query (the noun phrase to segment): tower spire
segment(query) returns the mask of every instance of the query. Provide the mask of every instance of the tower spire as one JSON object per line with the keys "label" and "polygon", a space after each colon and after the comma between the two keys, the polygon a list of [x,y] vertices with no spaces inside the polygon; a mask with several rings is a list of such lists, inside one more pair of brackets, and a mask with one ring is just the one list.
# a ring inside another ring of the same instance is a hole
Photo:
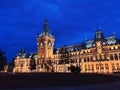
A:
{"label": "tower spire", "polygon": [[45,19],[43,27],[42,32],[38,37],[37,39],[38,51],[38,58],[40,61],[41,63],[41,59],[45,64],[46,61],[51,59],[52,57],[53,59],[53,52],[54,38],[51,34],[49,28],[48,21],[49,20]]}
{"label": "tower spire", "polygon": [[43,30],[41,34],[44,35],[52,36],[50,31],[48,23],[48,19],[45,19],[44,23]]}
{"label": "tower spire", "polygon": [[43,32],[46,36],[47,35],[50,33],[48,24],[48,20],[46,19],[45,19],[43,28]]}

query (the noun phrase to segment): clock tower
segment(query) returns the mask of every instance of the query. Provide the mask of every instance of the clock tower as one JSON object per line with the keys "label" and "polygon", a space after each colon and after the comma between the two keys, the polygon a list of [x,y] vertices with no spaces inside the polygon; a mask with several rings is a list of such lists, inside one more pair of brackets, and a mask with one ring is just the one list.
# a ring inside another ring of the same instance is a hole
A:
{"label": "clock tower", "polygon": [[98,30],[100,31],[96,31],[95,34],[95,40],[97,51],[98,53],[102,53],[102,44],[104,40],[104,39],[103,35],[102,30]]}
{"label": "clock tower", "polygon": [[39,64],[42,63],[48,62],[47,61],[52,59],[53,57],[53,53],[54,39],[54,35],[53,37],[49,29],[48,22],[49,21],[45,20],[44,23],[43,29],[41,33],[42,34],[39,34],[37,38],[38,52],[38,62]]}

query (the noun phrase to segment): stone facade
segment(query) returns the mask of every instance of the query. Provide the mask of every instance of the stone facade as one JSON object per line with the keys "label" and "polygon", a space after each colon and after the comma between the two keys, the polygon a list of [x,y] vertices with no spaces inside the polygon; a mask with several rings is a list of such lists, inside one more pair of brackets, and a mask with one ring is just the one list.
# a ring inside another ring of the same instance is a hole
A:
{"label": "stone facade", "polygon": [[[37,54],[35,54],[31,57],[34,57],[35,65],[36,68],[32,71],[37,72],[70,72],[69,66],[70,68],[71,66],[71,65],[80,67],[81,73],[108,73],[119,72],[120,70],[120,39],[116,39],[118,38],[114,35],[112,35],[108,37],[104,37],[102,30],[99,30],[95,31],[95,35],[93,40],[87,40],[86,43],[77,44],[58,48],[53,51],[54,41],[55,40],[51,33],[50,32],[48,25],[48,21],[45,21],[42,33],[39,35],[38,36],[37,40],[38,50]],[[15,61],[15,66],[13,72],[31,72],[30,68],[31,66],[31,62],[30,64],[31,58],[30,54],[28,57],[21,57],[26,55],[24,53],[22,56],[18,55]]]}

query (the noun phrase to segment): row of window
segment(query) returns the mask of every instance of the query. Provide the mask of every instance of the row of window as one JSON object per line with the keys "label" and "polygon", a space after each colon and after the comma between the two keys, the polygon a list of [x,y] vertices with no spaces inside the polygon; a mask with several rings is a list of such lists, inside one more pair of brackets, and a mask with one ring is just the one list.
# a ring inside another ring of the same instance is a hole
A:
{"label": "row of window", "polygon": [[71,52],[73,53],[61,54],[54,55],[54,57],[60,57],[64,56],[65,57],[75,55],[79,55],[79,52]]}
{"label": "row of window", "polygon": [[112,63],[112,70],[119,70],[120,68],[119,63],[115,63],[117,64]]}
{"label": "row of window", "polygon": [[111,50],[120,49],[120,47],[118,46],[113,46],[109,48]]}
{"label": "row of window", "polygon": [[110,60],[119,60],[120,58],[120,53],[117,54],[117,53],[113,54],[110,54]]}
{"label": "row of window", "polygon": [[[41,43],[43,42],[39,43],[38,43],[41,47],[44,46],[45,43]],[[47,46],[48,44],[48,46],[52,46],[52,43],[48,42]]]}
{"label": "row of window", "polygon": [[84,62],[89,62],[97,60],[109,60],[107,59],[114,60],[119,60],[120,58],[120,53],[117,54],[117,53],[113,54],[110,54],[110,58],[105,55],[101,55],[97,56],[99,55],[94,56],[90,56],[86,57],[83,58]]}
{"label": "row of window", "polygon": [[63,56],[67,57],[68,56],[73,56],[71,55],[75,56],[73,55],[79,55],[85,53],[89,53],[90,52],[89,48],[88,50],[83,50],[85,51],[81,50],[80,52],[71,52],[64,54],[58,54],[53,56],[55,57],[59,57]]}
{"label": "row of window", "polygon": [[[106,60],[110,60],[108,59],[113,60],[119,60],[120,58],[120,53],[116,53],[114,54],[110,54],[110,57],[109,57],[105,55],[101,55],[97,56],[99,55],[93,56],[89,56],[81,58],[84,62],[89,62],[93,61],[104,60],[102,61]],[[72,61],[73,63],[78,61],[75,59],[74,60],[68,60],[71,62]]]}
{"label": "row of window", "polygon": [[71,60],[66,59],[68,60],[63,60],[53,61],[54,64],[67,64],[74,63],[78,63],[81,62],[77,59],[69,59]]}
{"label": "row of window", "polygon": [[[107,63],[105,64],[96,64],[95,68],[96,66],[96,70],[105,70],[103,69],[109,70],[109,66],[110,67]],[[89,65],[85,65],[85,71],[94,71],[94,65],[92,64],[93,65],[87,64]],[[119,70],[120,68],[119,63],[114,64],[113,62],[112,65],[112,70]]]}
{"label": "row of window", "polygon": [[[71,52],[68,54],[63,54],[63,56],[68,56],[77,55],[85,53],[90,53],[92,51],[89,49],[85,49],[87,50],[82,50],[79,52]],[[120,47],[118,46],[112,46],[108,48],[111,50],[118,49],[120,49]],[[58,57],[62,55],[60,55],[55,55],[55,57]]]}
{"label": "row of window", "polygon": [[[91,60],[91,61],[94,60],[106,60],[107,59],[106,55],[101,55],[97,56],[97,55],[93,57],[91,56],[89,56],[84,58],[85,62]],[[55,57],[65,57],[75,55],[79,55],[79,53],[78,52],[74,53],[76,52],[68,54],[61,54],[53,56]],[[117,54],[117,53],[113,54],[110,54],[110,59],[112,60],[116,59],[114,60],[118,60],[120,57],[120,53]]]}
{"label": "row of window", "polygon": [[95,56],[91,56],[85,57],[83,58],[84,62],[88,62],[100,60],[107,60],[108,59],[106,55],[98,55],[100,56],[97,55]]}

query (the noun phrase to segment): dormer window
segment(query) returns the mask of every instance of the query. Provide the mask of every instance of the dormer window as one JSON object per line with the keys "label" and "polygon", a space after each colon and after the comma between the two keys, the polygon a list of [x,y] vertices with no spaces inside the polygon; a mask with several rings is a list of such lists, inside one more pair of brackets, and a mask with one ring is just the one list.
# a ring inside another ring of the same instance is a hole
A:
{"label": "dormer window", "polygon": [[109,45],[117,43],[116,42],[116,37],[112,36],[106,38],[107,40],[107,42]]}
{"label": "dormer window", "polygon": [[103,46],[104,45],[107,43],[103,42]]}
{"label": "dormer window", "polygon": [[40,43],[40,46],[43,46],[43,43]]}
{"label": "dormer window", "polygon": [[92,45],[95,46],[95,44]]}
{"label": "dormer window", "polygon": [[51,46],[51,43],[49,41],[48,46]]}

